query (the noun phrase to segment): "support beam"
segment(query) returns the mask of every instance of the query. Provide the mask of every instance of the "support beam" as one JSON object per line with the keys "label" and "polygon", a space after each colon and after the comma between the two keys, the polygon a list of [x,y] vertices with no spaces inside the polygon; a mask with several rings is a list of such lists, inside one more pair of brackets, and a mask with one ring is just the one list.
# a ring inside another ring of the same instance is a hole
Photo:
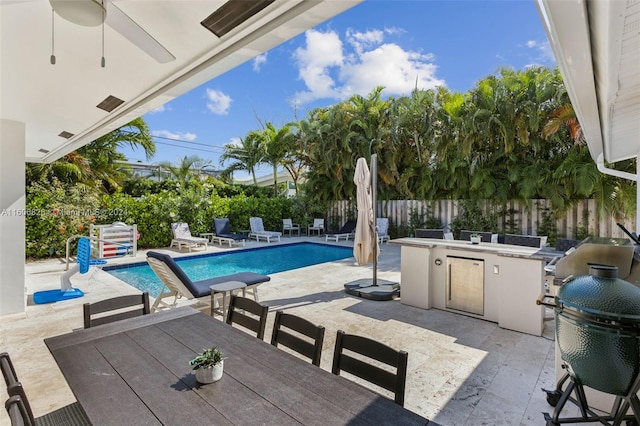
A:
{"label": "support beam", "polygon": [[4,119],[0,119],[0,316],[24,312],[25,308],[25,143],[25,127],[24,123]]}

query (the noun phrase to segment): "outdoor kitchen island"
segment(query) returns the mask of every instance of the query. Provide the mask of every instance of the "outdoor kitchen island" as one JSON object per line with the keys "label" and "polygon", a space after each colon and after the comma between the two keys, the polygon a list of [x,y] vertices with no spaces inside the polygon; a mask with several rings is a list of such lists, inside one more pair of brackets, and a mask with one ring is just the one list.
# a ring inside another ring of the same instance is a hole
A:
{"label": "outdoor kitchen island", "polygon": [[388,241],[401,246],[401,303],[425,309],[435,308],[462,314],[498,323],[500,327],[539,336],[543,332],[544,307],[536,304],[536,300],[544,291],[545,271],[545,257],[539,254],[539,248],[492,243],[473,244],[469,241],[416,238],[402,238]]}

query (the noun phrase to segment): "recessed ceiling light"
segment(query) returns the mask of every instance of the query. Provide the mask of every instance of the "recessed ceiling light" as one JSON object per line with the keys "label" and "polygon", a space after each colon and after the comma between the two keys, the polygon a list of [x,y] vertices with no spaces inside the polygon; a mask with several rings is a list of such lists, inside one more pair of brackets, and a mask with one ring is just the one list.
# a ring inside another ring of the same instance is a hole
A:
{"label": "recessed ceiling light", "polygon": [[276,0],[229,0],[223,5],[201,22],[202,25],[213,33],[218,37],[221,37],[248,19],[262,10]]}
{"label": "recessed ceiling light", "polygon": [[97,105],[97,107],[105,111],[110,112],[111,112],[119,106],[124,103],[124,101],[114,96],[109,95],[109,96],[102,101],[102,102]]}

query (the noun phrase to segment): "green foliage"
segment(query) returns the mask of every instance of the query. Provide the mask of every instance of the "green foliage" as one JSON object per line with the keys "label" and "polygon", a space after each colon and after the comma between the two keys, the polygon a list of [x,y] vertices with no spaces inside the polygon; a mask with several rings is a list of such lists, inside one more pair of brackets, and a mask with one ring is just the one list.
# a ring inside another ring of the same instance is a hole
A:
{"label": "green foliage", "polygon": [[162,180],[155,180],[143,177],[136,177],[131,179],[127,179],[122,186],[122,192],[135,197],[143,196],[149,194],[153,194],[165,191],[176,190],[176,182],[168,179]]}
{"label": "green foliage", "polygon": [[582,213],[582,223],[576,226],[574,230],[574,238],[579,240],[583,240],[590,235],[588,231],[589,215],[589,211],[585,208]]}
{"label": "green foliage", "polygon": [[[443,228],[442,221],[438,218],[434,216],[431,206],[429,206],[426,213],[419,213],[418,209],[414,208],[410,209],[408,213],[408,217],[407,230],[406,228],[407,235],[414,235],[416,229],[426,228],[429,229],[438,229]],[[405,232],[405,229],[398,229],[398,232]]]}
{"label": "green foliage", "polygon": [[[297,223],[303,226],[307,226],[312,223],[314,218],[324,218],[328,210],[328,206],[318,203],[311,197],[305,194],[291,199],[291,217],[294,223]],[[356,213],[354,209],[352,212],[347,214],[347,218],[356,219]]]}
{"label": "green foliage", "polygon": [[515,234],[519,233],[519,229],[518,222],[516,216],[519,211],[512,208],[504,208],[499,211],[499,215],[502,217],[503,228],[501,232],[511,234]]}
{"label": "green foliage", "polygon": [[119,189],[122,182],[130,175],[130,171],[117,162],[126,160],[123,154],[118,151],[118,147],[129,146],[134,149],[142,148],[149,159],[155,152],[155,146],[146,123],[142,118],[136,118],[125,125],[109,133],[49,164],[28,164],[26,170],[27,186],[35,182],[48,182],[52,184],[54,180],[66,184],[72,184],[77,183],[94,189],[94,191],[105,193],[111,193]]}
{"label": "green foliage", "polygon": [[[583,139],[558,68],[529,67],[523,70],[503,69],[481,80],[467,93],[453,93],[444,88],[433,90],[415,90],[408,96],[383,98],[379,87],[365,97],[357,95],[331,106],[310,111],[306,118],[296,123],[300,147],[308,165],[304,190],[322,203],[352,198],[355,193],[353,177],[357,158],[362,157],[368,160],[374,152],[378,157],[378,198],[426,200],[455,199],[490,199],[499,204],[512,200],[549,199],[554,212],[564,212],[584,198],[598,199],[599,214],[628,215],[635,207],[635,188],[633,182],[599,173]],[[615,163],[618,170],[635,173],[633,160]],[[517,224],[506,220],[506,231],[514,230]]]}
{"label": "green foliage", "polygon": [[229,218],[232,225],[236,231],[240,229],[249,229],[249,221],[250,217],[261,217],[266,230],[278,230],[282,228],[282,218],[287,218],[292,217],[291,212],[291,200],[283,197],[273,198],[265,198],[247,197],[243,195],[239,195],[229,199]]}
{"label": "green foliage", "polygon": [[413,236],[413,232],[408,224],[404,223],[397,225],[393,222],[390,221],[389,226],[388,233],[392,239],[406,237]]}
{"label": "green foliage", "polygon": [[292,217],[293,200],[282,197],[268,198],[262,196],[248,196],[241,194],[228,198],[218,195],[216,182],[194,180],[187,182],[174,182],[172,188],[135,197],[123,192],[117,192],[111,195],[97,195],[82,185],[63,185],[58,182],[53,186],[34,184],[28,188],[26,205],[29,212],[39,212],[26,217],[26,253],[28,257],[40,258],[53,255],[64,256],[66,239],[73,235],[89,235],[89,224],[106,224],[118,221],[137,225],[140,236],[138,248],[168,247],[172,239],[171,222],[187,222],[193,235],[213,231],[213,218],[228,217],[235,231],[249,228],[249,217],[256,216],[262,217],[266,229],[279,230],[282,226],[282,218]]}
{"label": "green foliage", "polygon": [[214,346],[214,347],[206,349],[189,362],[193,370],[197,370],[203,368],[213,367],[217,365],[221,362],[226,358],[220,349]]}
{"label": "green foliage", "polygon": [[474,200],[465,200],[460,202],[459,211],[461,212],[451,221],[451,230],[454,234],[454,238],[458,239],[461,230],[477,231],[482,232],[492,232],[494,233],[498,231],[498,214],[494,212],[486,212],[481,209],[478,202]]}
{"label": "green foliage", "polygon": [[537,224],[537,234],[541,236],[548,236],[547,245],[554,248],[558,235],[558,230],[557,226],[556,221],[551,211],[541,211],[541,220]]}
{"label": "green foliage", "polygon": [[[103,207],[98,197],[84,186],[80,185],[63,185],[53,177],[51,185],[47,184],[34,183],[26,189],[26,214],[25,218],[26,234],[26,256],[36,258],[52,256],[64,256],[66,249],[66,240],[73,235],[89,235],[89,227],[92,222],[99,222],[105,218]],[[76,240],[71,248],[75,248]]]}

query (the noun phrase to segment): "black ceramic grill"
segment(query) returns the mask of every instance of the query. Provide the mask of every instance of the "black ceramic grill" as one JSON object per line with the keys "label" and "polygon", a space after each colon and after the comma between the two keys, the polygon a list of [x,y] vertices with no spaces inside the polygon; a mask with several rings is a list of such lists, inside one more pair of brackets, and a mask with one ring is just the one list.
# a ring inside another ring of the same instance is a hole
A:
{"label": "black ceramic grill", "polygon": [[[547,392],[547,400],[556,407],[552,416],[545,414],[548,425],[599,421],[605,424],[620,424],[621,421],[635,418],[640,424],[640,401],[636,395],[640,384],[639,376],[640,370],[640,288],[618,278],[618,271],[616,267],[601,265],[590,265],[590,274],[576,278],[561,286],[553,304],[556,322],[556,341],[567,373],[559,382],[556,390]],[[583,385],[616,396],[610,416],[599,416],[589,410]],[[582,418],[559,418],[560,412],[569,399],[581,408]],[[635,416],[625,416],[630,406]],[[569,383],[563,392],[562,387],[568,378]]]}

